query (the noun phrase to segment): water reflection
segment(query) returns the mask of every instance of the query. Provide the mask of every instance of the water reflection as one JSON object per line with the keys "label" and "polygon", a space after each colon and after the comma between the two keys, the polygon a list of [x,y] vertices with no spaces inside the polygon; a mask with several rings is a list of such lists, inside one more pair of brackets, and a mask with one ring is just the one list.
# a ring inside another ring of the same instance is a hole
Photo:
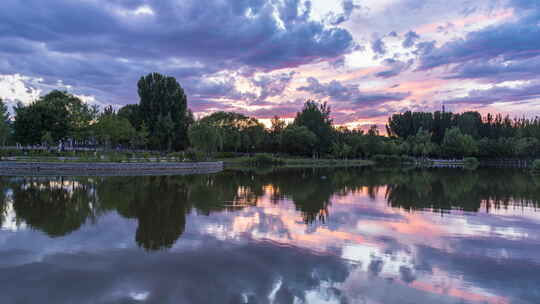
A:
{"label": "water reflection", "polygon": [[[540,257],[536,255],[540,250],[540,190],[538,180],[520,170],[490,170],[466,171],[456,170],[288,169],[262,171],[228,171],[217,174],[192,176],[100,177],[34,177],[0,178],[0,282],[10,291],[0,295],[0,303],[33,302],[46,298],[52,303],[178,303],[540,303]],[[77,281],[86,282],[67,290],[65,286]],[[33,279],[37,273],[43,281]]]}

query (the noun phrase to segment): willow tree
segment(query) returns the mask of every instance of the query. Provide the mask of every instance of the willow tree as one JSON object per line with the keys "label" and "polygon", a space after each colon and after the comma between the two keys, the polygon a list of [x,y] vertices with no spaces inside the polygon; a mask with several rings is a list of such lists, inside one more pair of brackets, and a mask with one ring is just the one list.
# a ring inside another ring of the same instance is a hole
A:
{"label": "willow tree", "polygon": [[197,122],[190,126],[188,133],[191,144],[197,149],[206,152],[208,156],[212,153],[217,151],[222,148],[223,142],[221,134],[219,129],[209,124],[200,122]]}
{"label": "willow tree", "polygon": [[151,73],[141,78],[138,82],[138,92],[140,99],[139,108],[142,121],[148,128],[150,141],[149,142],[150,148],[163,149],[181,149],[187,147],[188,143],[187,131],[189,126],[193,121],[192,115],[187,106],[187,98],[183,89],[174,77],[165,76],[158,73]]}

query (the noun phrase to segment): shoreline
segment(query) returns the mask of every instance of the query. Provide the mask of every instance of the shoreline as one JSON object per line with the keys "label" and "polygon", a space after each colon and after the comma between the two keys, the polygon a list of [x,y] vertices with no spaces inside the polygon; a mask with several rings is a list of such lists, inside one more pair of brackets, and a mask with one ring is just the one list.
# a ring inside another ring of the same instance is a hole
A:
{"label": "shoreline", "polygon": [[131,163],[101,162],[0,162],[0,174],[5,176],[26,174],[41,175],[67,174],[74,175],[153,175],[198,174],[216,173],[222,171],[224,167],[223,162],[219,161],[213,162],[162,162],[158,163],[146,162]]}

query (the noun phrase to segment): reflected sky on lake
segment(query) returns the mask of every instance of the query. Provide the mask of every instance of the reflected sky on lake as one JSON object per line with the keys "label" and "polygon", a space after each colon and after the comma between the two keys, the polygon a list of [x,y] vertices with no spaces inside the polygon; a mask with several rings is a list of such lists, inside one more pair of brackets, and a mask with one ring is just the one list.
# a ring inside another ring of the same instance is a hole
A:
{"label": "reflected sky on lake", "polygon": [[423,170],[323,169],[269,169],[256,171],[227,171],[214,175],[135,177],[1,177],[0,279],[4,292],[0,293],[0,303],[465,303],[540,303],[540,180],[518,170]]}

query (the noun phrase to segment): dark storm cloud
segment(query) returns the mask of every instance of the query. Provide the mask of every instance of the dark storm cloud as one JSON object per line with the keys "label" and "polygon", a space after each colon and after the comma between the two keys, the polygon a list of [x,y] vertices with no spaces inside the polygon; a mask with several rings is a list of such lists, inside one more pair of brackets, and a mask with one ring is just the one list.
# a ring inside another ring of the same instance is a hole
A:
{"label": "dark storm cloud", "polygon": [[335,80],[325,84],[320,82],[315,78],[311,77],[307,79],[308,83],[307,86],[300,87],[296,90],[301,91],[309,92],[323,98],[329,98],[335,101],[350,102],[359,105],[372,105],[392,101],[400,101],[405,99],[411,95],[409,92],[361,92],[356,85],[344,85],[340,82]]}
{"label": "dark storm cloud", "polygon": [[506,103],[523,101],[540,98],[540,83],[535,83],[516,87],[508,87],[498,86],[485,90],[473,90],[469,92],[467,96],[463,97],[449,99],[442,101],[446,104],[467,104],[488,105],[499,102],[504,102]]}
{"label": "dark storm cloud", "polygon": [[[266,71],[332,59],[347,53],[354,48],[354,42],[350,33],[345,29],[327,26],[309,18],[311,10],[309,2],[294,0],[273,1],[267,0],[222,1],[218,0],[200,1],[159,1],[127,0],[104,1],[32,0],[27,1],[7,0],[2,2],[0,13],[0,73],[10,74],[15,73],[63,80],[67,83],[83,87],[91,87],[125,94],[123,89],[143,74],[154,71],[168,72],[177,77],[199,77],[217,71],[238,70],[246,67]],[[128,88],[133,91],[134,83]]]}

